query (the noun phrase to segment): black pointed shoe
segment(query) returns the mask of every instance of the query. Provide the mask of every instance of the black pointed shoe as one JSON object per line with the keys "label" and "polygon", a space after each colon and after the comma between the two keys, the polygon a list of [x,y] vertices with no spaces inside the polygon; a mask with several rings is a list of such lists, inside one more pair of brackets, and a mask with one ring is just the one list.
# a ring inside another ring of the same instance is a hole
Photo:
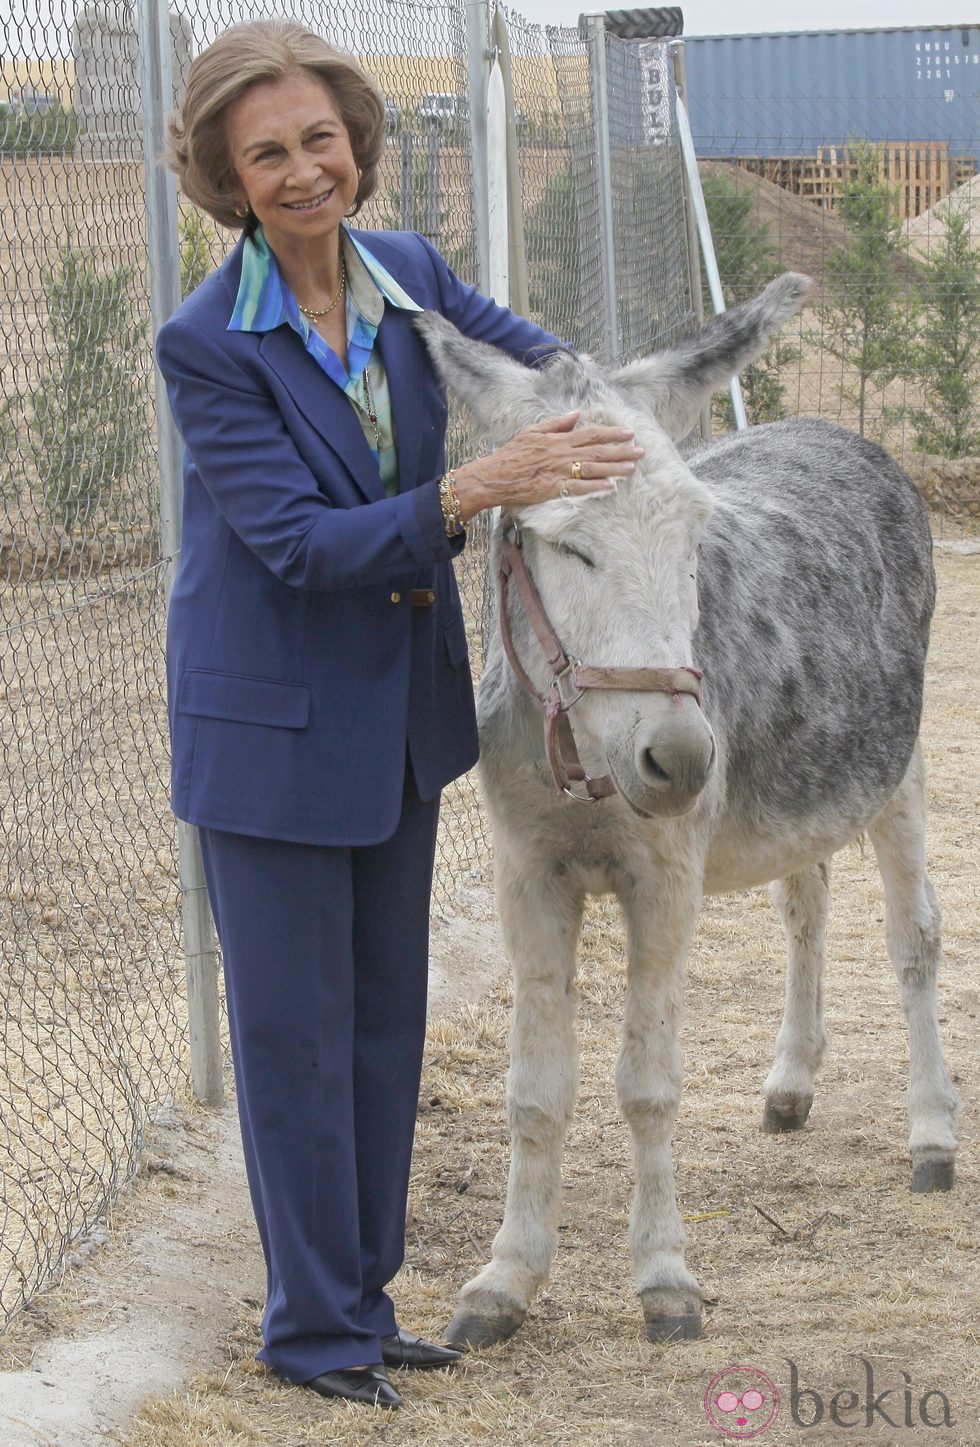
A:
{"label": "black pointed shoe", "polygon": [[303,1384],[325,1398],[337,1398],[390,1410],[400,1408],[404,1402],[389,1380],[385,1366],[379,1363],[360,1370],[345,1369],[324,1373]]}
{"label": "black pointed shoe", "polygon": [[387,1367],[397,1368],[434,1369],[450,1367],[461,1359],[462,1353],[453,1349],[433,1344],[408,1331],[398,1330],[396,1334],[381,1337],[382,1360]]}

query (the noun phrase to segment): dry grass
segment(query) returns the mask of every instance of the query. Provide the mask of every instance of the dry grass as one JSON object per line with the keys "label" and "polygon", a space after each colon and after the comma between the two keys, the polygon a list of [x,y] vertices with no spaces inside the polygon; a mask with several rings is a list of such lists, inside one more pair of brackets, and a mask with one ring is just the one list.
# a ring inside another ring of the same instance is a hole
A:
{"label": "dry grass", "polygon": [[[411,1376],[404,1384],[407,1409],[393,1416],[332,1404],[281,1383],[256,1365],[258,1303],[244,1304],[228,1335],[224,1360],[203,1365],[187,1394],[146,1404],[123,1447],[391,1442],[475,1444],[708,1444],[720,1440],[703,1415],[702,1396],[712,1375],[730,1363],[749,1363],[769,1373],[784,1396],[779,1418],[766,1442],[798,1441],[788,1404],[789,1359],[825,1402],[825,1420],[805,1432],[807,1442],[839,1443],[842,1428],[827,1422],[830,1398],[841,1389],[864,1395],[863,1356],[873,1364],[876,1393],[893,1388],[883,1405],[899,1425],[859,1426],[853,1441],[898,1444],[932,1438],[933,1429],[904,1426],[904,1371],[911,1379],[913,1421],[923,1392],[945,1391],[955,1422],[941,1440],[965,1445],[980,1442],[976,1300],[979,1292],[975,1050],[980,912],[975,775],[980,751],[980,709],[975,694],[980,606],[980,558],[942,550],[938,558],[941,589],[929,678],[924,736],[931,777],[930,865],[944,909],[947,965],[939,990],[943,1037],[963,1102],[959,1183],[950,1197],[910,1195],[904,1110],[906,1049],[897,991],[884,950],[880,887],[871,855],[853,847],[836,861],[828,1015],[832,1041],[810,1125],[800,1136],[762,1136],[759,1088],[769,1064],[781,1006],[782,948],[776,919],[763,894],[709,900],[689,966],[686,1088],[674,1143],[680,1198],[689,1223],[688,1256],[708,1299],[704,1340],[666,1348],[645,1342],[625,1244],[631,1177],[627,1132],[617,1116],[611,1080],[622,1003],[622,937],[613,904],[594,903],[585,925],[579,977],[582,1088],[566,1156],[560,1245],[551,1281],[513,1341],[469,1358],[460,1373]],[[403,1320],[436,1336],[451,1314],[455,1291],[487,1257],[502,1210],[507,1154],[503,1109],[508,995],[504,986],[489,1001],[431,1029],[416,1152],[408,1262],[396,1290]]]}

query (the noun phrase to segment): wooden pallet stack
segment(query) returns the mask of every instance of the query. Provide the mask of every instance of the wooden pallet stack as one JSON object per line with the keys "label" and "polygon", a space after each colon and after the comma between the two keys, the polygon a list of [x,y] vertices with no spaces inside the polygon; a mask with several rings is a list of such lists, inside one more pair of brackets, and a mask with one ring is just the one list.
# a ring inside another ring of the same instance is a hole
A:
{"label": "wooden pallet stack", "polygon": [[946,143],[910,143],[905,147],[885,147],[883,154],[886,180],[898,191],[899,207],[903,219],[913,219],[950,192],[950,160]]}
{"label": "wooden pallet stack", "polygon": [[[902,220],[914,219],[974,174],[974,158],[949,157],[947,142],[904,141],[881,144],[874,147],[881,177],[891,186],[895,194],[897,213]],[[737,164],[828,211],[837,210],[843,188],[856,174],[857,160],[854,147],[828,145],[818,149],[814,157],[738,158]]]}
{"label": "wooden pallet stack", "polygon": [[[951,187],[951,166],[947,142],[908,142],[882,144],[874,147],[880,176],[894,191],[898,216],[903,220],[913,219],[950,193]],[[804,169],[801,175],[801,194],[808,196],[824,209],[836,210],[842,187],[856,174],[857,160],[851,147],[826,146],[818,150],[811,170]]]}

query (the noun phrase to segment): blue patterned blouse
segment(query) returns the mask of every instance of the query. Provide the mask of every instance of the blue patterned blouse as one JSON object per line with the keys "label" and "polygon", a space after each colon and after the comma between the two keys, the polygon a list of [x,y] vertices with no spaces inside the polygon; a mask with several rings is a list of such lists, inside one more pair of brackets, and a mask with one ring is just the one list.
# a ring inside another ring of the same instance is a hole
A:
{"label": "blue patterned blouse", "polygon": [[[398,491],[397,451],[386,375],[376,340],[386,301],[400,309],[418,312],[422,310],[378,261],[343,226],[341,236],[347,276],[346,315],[348,341],[348,368],[301,312],[297,302],[283,278],[260,225],[244,243],[240,286],[228,330],[266,332],[286,323],[298,333],[308,351],[328,377],[347,395],[356,411],[388,496]],[[365,371],[377,421],[378,433],[371,421],[368,395],[365,385]]]}

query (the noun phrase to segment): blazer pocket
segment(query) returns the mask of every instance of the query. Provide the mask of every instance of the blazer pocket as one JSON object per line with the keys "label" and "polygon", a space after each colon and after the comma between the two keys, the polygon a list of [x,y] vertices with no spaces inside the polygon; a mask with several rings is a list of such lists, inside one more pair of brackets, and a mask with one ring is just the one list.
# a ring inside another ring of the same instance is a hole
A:
{"label": "blazer pocket", "polygon": [[444,632],[445,645],[449,659],[453,666],[458,667],[464,665],[468,662],[468,653],[465,627],[462,617],[457,614],[446,626]]}
{"label": "blazer pocket", "polygon": [[207,670],[192,669],[183,675],[178,698],[178,710],[186,714],[243,723],[290,729],[304,729],[309,721],[311,705],[310,686]]}

